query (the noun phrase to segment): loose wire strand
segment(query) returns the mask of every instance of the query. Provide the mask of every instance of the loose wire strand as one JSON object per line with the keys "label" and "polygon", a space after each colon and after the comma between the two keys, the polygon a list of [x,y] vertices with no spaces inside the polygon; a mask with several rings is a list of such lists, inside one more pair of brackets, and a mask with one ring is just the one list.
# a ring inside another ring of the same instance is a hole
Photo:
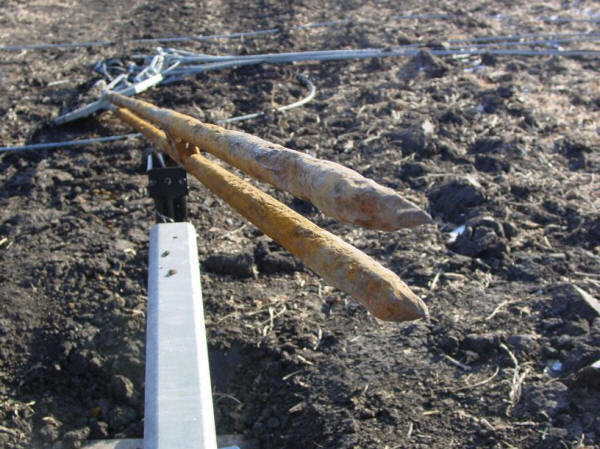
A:
{"label": "loose wire strand", "polygon": [[102,143],[128,139],[137,138],[141,137],[142,133],[132,133],[130,134],[84,139],[55,142],[32,144],[20,146],[14,146],[0,147],[0,153],[11,152],[15,152],[35,150],[42,150],[59,148],[77,146],[86,145],[96,143]]}

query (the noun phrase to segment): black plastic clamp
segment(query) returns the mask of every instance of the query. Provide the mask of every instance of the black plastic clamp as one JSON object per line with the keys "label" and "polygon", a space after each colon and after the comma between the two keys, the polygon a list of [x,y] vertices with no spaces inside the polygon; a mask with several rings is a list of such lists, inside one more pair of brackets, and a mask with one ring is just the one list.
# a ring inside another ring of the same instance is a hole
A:
{"label": "black plastic clamp", "polygon": [[[186,221],[187,215],[186,195],[188,194],[187,173],[183,168],[175,166],[157,167],[153,162],[147,172],[149,181],[148,184],[148,192],[150,197],[154,199],[157,213],[159,221],[173,221],[177,222]],[[156,156],[150,155],[154,162],[156,162]]]}

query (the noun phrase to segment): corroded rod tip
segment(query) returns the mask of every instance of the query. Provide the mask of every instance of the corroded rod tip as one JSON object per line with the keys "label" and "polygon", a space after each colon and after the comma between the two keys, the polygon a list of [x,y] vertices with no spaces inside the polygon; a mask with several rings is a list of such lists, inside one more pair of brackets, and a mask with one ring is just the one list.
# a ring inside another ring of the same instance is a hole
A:
{"label": "corroded rod tip", "polygon": [[414,227],[425,224],[430,223],[432,219],[429,213],[421,209],[415,208],[409,209],[401,209],[397,211],[397,222],[400,227]]}
{"label": "corroded rod tip", "polygon": [[391,303],[387,306],[378,310],[369,310],[376,317],[382,320],[396,322],[411,321],[419,319],[428,318],[429,314],[428,307],[420,298],[413,294],[410,298],[404,298],[401,300],[401,305]]}

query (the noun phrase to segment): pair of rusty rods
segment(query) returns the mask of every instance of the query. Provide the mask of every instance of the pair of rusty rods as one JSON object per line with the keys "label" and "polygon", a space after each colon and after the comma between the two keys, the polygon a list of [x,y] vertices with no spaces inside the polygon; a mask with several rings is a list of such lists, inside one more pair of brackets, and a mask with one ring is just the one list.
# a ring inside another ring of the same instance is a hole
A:
{"label": "pair of rusty rods", "polygon": [[130,110],[145,120],[150,121],[171,135],[177,136],[261,181],[266,182],[301,199],[309,201],[325,214],[336,219],[368,228],[389,231],[416,226],[430,221],[430,216],[413,203],[405,199],[395,191],[363,176],[353,170],[334,162],[323,160],[264,140],[246,133],[230,130],[201,122],[195,118],[153,105],[149,103],[125,97],[115,93],[107,93],[106,98],[112,103]]}
{"label": "pair of rusty rods", "polygon": [[202,156],[198,149],[178,137],[169,139],[167,134],[125,108],[114,108],[113,113],[122,120],[141,132],[155,147],[169,155],[213,192],[279,244],[303,261],[303,263],[329,283],[358,300],[376,317],[388,321],[403,321],[421,318],[428,316],[427,307],[394,272],[387,269],[364,253],[327,231],[320,228],[304,217],[257,188]]}

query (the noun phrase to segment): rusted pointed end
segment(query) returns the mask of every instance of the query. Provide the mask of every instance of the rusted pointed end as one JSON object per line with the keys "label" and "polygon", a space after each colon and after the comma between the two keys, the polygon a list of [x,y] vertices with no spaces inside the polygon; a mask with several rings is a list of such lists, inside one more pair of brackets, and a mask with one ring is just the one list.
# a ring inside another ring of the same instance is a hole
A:
{"label": "rusted pointed end", "polygon": [[408,209],[401,209],[397,210],[397,222],[398,228],[414,227],[431,222],[431,217],[428,213],[421,209],[415,206]]}
{"label": "rusted pointed end", "polygon": [[427,306],[420,298],[413,294],[410,298],[404,298],[401,300],[402,304],[401,306],[390,307],[389,309],[385,310],[382,316],[376,316],[381,319],[387,321],[397,322],[410,321],[429,317],[429,312]]}
{"label": "rusted pointed end", "polygon": [[390,282],[384,288],[379,290],[376,295],[368,299],[364,302],[371,314],[380,319],[386,321],[398,322],[415,320],[429,317],[429,312],[427,306],[411,289],[394,274],[386,278]]}

